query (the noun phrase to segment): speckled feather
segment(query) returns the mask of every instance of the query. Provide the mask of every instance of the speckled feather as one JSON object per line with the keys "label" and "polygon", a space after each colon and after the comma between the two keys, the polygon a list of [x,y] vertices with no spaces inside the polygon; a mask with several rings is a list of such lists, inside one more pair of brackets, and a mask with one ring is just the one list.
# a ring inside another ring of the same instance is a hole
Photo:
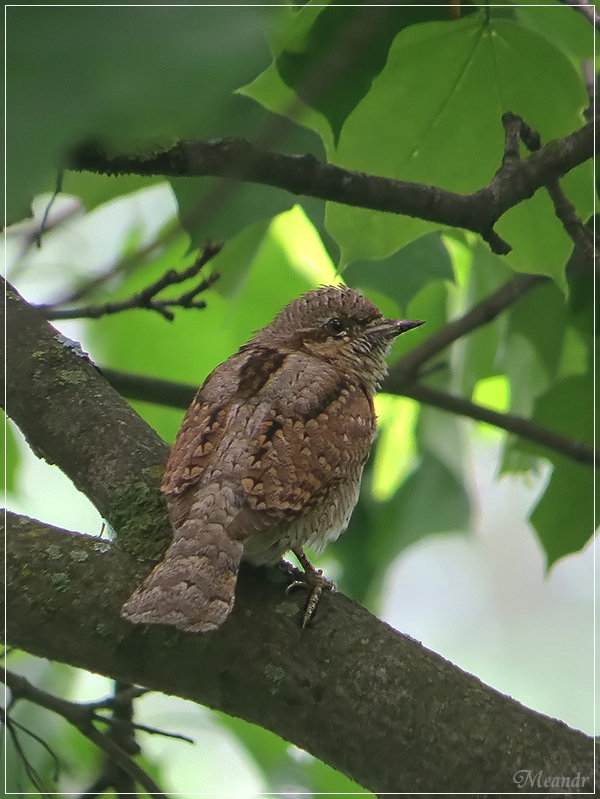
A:
{"label": "speckled feather", "polygon": [[[318,550],[345,530],[358,497],[361,474],[376,430],[372,397],[385,371],[385,355],[400,323],[384,320],[376,306],[357,292],[341,287],[328,287],[308,293],[284,308],[272,323],[208,376],[185,416],[170,457],[162,485],[169,507],[175,538],[164,559],[124,606],[123,616],[133,622],[164,623],[192,631],[207,631],[219,627],[232,609],[238,568],[242,557],[256,564],[276,562],[291,547],[313,546]],[[332,318],[344,321],[343,335],[328,328]]]}

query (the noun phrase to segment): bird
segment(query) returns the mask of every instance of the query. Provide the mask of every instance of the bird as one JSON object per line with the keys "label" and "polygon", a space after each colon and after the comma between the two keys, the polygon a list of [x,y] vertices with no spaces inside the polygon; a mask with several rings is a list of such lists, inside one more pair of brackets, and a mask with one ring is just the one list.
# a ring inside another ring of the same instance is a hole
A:
{"label": "bird", "polygon": [[295,554],[304,570],[305,580],[292,582],[292,589],[305,582],[311,591],[301,626],[308,625],[323,590],[333,586],[309,560],[303,549],[321,550],[345,530],[358,499],[361,477],[377,429],[373,398],[387,372],[386,358],[395,337],[424,323],[385,318],[377,306],[358,291],[341,284],[316,288],[291,301],[241,348],[209,374],[189,407],[170,453],[161,487],[167,502],[174,537],[164,557],[123,606],[121,617],[134,624],[161,624],[196,633],[218,630],[228,617],[234,605],[236,581],[242,559],[254,565],[276,564],[288,550]]}

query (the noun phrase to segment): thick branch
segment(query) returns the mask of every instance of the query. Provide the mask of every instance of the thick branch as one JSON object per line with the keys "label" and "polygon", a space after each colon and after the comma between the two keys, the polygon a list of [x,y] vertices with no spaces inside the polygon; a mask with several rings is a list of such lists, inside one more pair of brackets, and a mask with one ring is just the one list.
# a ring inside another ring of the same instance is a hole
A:
{"label": "thick branch", "polygon": [[299,624],[304,598],[284,594],[288,577],[283,570],[242,569],[234,612],[219,632],[201,635],[181,633],[171,628],[130,626],[119,618],[120,606],[144,572],[129,555],[94,538],[82,536],[9,514],[7,590],[8,642],[28,651],[194,700],[267,727],[339,769],[373,791],[509,792],[515,789],[514,774],[523,769],[546,775],[586,776],[586,782],[577,789],[589,789],[593,772],[593,741],[581,733],[531,710],[491,689],[415,641],[394,631],[340,593],[328,594],[321,602],[311,627],[302,631]]}
{"label": "thick branch", "polygon": [[103,516],[119,534],[119,544],[147,557],[159,557],[171,535],[165,507],[158,490],[168,452],[167,446],[105,380],[78,346],[55,330],[36,309],[24,302],[15,290],[7,283],[6,302],[6,331],[10,345],[7,349],[6,412],[19,426],[36,454],[59,466],[95,505]]}
{"label": "thick branch", "polygon": [[261,151],[245,139],[222,139],[206,141],[182,141],[172,148],[149,157],[120,155],[110,156],[94,145],[83,146],[71,155],[67,168],[113,175],[120,174],[161,175],[182,177],[217,176],[275,186],[297,195],[302,194],[349,205],[417,217],[439,224],[464,228],[481,234],[495,252],[506,254],[511,247],[492,230],[498,219],[510,208],[531,196],[540,188],[592,157],[595,151],[592,122],[562,139],[550,143],[523,161],[506,168],[500,168],[489,185],[472,194],[462,195],[439,188],[350,171],[330,164],[321,163],[311,155],[293,156]]}
{"label": "thick branch", "polygon": [[11,289],[7,296],[9,335],[8,408],[35,447],[47,453],[86,492],[118,531],[117,546],[11,516],[8,557],[8,641],[33,653],[111,675],[117,679],[184,696],[260,724],[309,751],[374,791],[512,791],[512,775],[522,767],[551,774],[592,773],[590,739],[499,695],[407,637],[401,636],[339,593],[325,597],[310,628],[302,632],[299,622],[305,597],[284,595],[289,578],[283,571],[242,569],[233,616],[217,634],[185,635],[171,628],[130,626],[119,618],[119,607],[152,566],[128,553],[157,558],[168,534],[157,486],[166,447],[81,355]]}

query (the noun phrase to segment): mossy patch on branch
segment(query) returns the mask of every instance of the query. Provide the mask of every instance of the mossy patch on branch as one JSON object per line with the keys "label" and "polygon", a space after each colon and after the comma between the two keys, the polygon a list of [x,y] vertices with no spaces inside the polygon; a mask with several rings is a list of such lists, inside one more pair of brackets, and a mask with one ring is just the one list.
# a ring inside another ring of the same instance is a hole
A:
{"label": "mossy patch on branch", "polygon": [[172,537],[165,501],[160,493],[158,481],[146,482],[141,479],[136,479],[127,486],[116,499],[111,509],[110,522],[117,534],[115,542],[117,547],[129,553],[139,560],[160,561]]}

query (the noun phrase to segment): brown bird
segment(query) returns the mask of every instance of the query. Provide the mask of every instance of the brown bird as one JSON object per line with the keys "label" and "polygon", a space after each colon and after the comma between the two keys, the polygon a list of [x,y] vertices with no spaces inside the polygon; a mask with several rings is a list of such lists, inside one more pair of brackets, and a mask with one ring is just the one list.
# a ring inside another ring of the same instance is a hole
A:
{"label": "brown bird", "polygon": [[361,475],[374,437],[376,420],[372,399],[386,373],[385,359],[394,337],[423,323],[386,319],[372,302],[356,291],[340,285],[315,289],[286,305],[275,319],[210,374],[198,392],[183,421],[168,462],[162,488],[168,503],[174,538],[164,558],[123,607],[122,616],[130,622],[164,624],[195,632],[215,631],[231,613],[238,570],[242,558],[255,565],[276,563],[288,549],[294,552],[305,570],[307,584],[313,589],[303,623],[308,623],[323,588],[332,586],[309,562],[302,549],[309,546],[318,551],[345,531],[358,498]]}

